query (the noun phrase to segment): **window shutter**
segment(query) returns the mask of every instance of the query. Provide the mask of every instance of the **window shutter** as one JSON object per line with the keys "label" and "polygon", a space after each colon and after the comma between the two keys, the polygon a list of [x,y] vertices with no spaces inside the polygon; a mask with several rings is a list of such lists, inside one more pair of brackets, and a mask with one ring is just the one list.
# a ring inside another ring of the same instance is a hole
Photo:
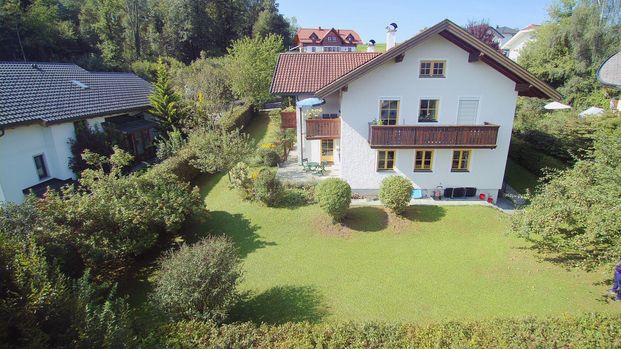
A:
{"label": "window shutter", "polygon": [[478,111],[479,101],[478,99],[459,99],[458,113],[457,124],[464,125],[472,125],[476,124]]}

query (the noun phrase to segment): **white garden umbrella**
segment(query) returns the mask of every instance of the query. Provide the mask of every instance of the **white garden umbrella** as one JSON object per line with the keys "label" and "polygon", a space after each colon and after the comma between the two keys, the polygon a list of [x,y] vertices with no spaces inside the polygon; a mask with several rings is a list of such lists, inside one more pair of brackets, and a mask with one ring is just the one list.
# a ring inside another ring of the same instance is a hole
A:
{"label": "white garden umbrella", "polygon": [[585,110],[578,115],[581,117],[583,117],[593,115],[599,115],[603,113],[604,113],[604,109],[598,107],[594,107],[594,106]]}
{"label": "white garden umbrella", "polygon": [[544,107],[544,109],[549,110],[556,110],[571,109],[572,107],[568,105],[563,104],[557,101],[546,104]]}

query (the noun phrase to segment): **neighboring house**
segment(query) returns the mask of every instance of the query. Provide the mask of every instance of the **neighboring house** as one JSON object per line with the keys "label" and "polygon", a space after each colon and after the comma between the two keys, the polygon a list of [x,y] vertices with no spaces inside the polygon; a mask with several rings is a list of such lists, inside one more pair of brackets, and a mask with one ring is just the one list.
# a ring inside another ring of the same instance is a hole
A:
{"label": "neighboring house", "polygon": [[534,40],[534,33],[539,26],[539,25],[532,24],[527,27],[523,29],[518,32],[509,40],[501,46],[501,48],[507,57],[514,61],[517,61],[520,55],[520,52],[525,45],[530,41]]}
{"label": "neighboring house", "polygon": [[495,40],[499,45],[499,47],[501,47],[513,37],[519,30],[517,29],[512,28],[504,26],[501,27],[499,26],[494,27],[489,27],[491,28],[495,38]]}
{"label": "neighboring house", "polygon": [[319,27],[320,28],[300,28],[295,35],[294,42],[296,49],[300,52],[352,52],[356,51],[356,46],[364,43],[356,32],[352,30],[333,29],[335,28],[327,29]]}
{"label": "neighboring house", "polygon": [[77,178],[69,168],[69,159],[72,155],[68,141],[75,137],[75,130],[85,126],[99,126],[117,134],[117,138],[127,150],[139,159],[146,159],[155,154],[152,143],[157,124],[144,118],[143,112],[150,106],[148,97],[152,88],[148,82],[131,73],[89,72],[74,64],[18,62],[0,62],[0,201],[23,202],[24,194],[32,190],[39,195],[49,186],[56,188]]}
{"label": "neighboring house", "polygon": [[552,88],[506,57],[486,45],[449,20],[445,20],[383,53],[297,54],[286,53],[279,56],[271,88],[272,93],[296,97],[297,101],[311,96],[325,99],[320,118],[302,121],[309,113],[298,110],[297,144],[302,153],[299,158],[315,162],[326,161],[339,168],[339,176],[348,182],[356,192],[377,192],[383,178],[396,174],[409,178],[415,186],[430,195],[440,188],[471,188],[469,192],[486,194],[495,198],[502,185],[518,95],[560,99],[560,95]]}

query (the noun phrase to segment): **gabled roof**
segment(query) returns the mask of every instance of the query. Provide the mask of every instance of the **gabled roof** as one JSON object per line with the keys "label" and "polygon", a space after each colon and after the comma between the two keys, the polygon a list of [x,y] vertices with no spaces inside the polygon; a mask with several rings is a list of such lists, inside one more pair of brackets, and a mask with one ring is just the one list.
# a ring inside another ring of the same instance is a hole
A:
{"label": "gabled roof", "polygon": [[598,70],[597,75],[598,79],[602,84],[613,87],[621,88],[621,51],[606,60]]}
{"label": "gabled roof", "polygon": [[532,36],[532,32],[536,30],[541,25],[531,24],[530,25],[523,29],[522,29],[515,34],[511,39],[504,44],[503,43],[502,49],[512,49],[513,47],[516,43],[520,43],[522,38],[526,37],[530,37]]}
{"label": "gabled roof", "polygon": [[560,94],[550,86],[537,78],[528,71],[473,36],[465,30],[451,21],[446,19],[382,54],[369,62],[360,66],[326,85],[315,92],[317,96],[324,97],[338,90],[362,75],[381,65],[394,59],[433,36],[439,35],[468,52],[473,60],[479,60],[487,64],[512,80],[516,82],[516,88],[521,96],[528,96],[550,98],[556,100],[561,100]]}
{"label": "gabled roof", "polygon": [[314,32],[318,37],[318,41],[322,41],[328,33],[333,32],[337,34],[343,42],[349,43],[346,39],[351,34],[353,38],[352,44],[362,44],[363,42],[359,35],[353,30],[340,29],[312,28],[300,28],[296,33],[294,41],[297,44],[309,44],[314,43],[310,37]]}
{"label": "gabled roof", "polygon": [[131,73],[90,72],[74,64],[27,62],[0,62],[0,126],[14,126],[34,123],[51,124],[93,117],[146,109],[150,104],[148,97],[152,88],[151,84]]}
{"label": "gabled roof", "polygon": [[381,53],[355,52],[322,52],[318,53],[280,53],[273,77],[271,87],[271,93],[276,94],[290,94],[313,93],[333,81],[368,62],[381,55]]}

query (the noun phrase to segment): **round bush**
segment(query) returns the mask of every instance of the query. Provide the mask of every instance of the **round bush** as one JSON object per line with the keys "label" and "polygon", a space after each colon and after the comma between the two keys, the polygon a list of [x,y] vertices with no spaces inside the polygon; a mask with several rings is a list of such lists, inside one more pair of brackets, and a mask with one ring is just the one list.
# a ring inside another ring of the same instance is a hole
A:
{"label": "round bush", "polygon": [[274,150],[270,149],[269,150],[265,150],[262,155],[264,165],[266,166],[273,167],[277,166],[277,165],[280,161],[280,157],[278,153]]}
{"label": "round bush", "polygon": [[232,242],[227,237],[210,237],[190,246],[183,244],[179,250],[168,252],[160,262],[160,268],[159,275],[154,292],[154,299],[161,309],[175,319],[213,321],[219,323],[226,320],[230,310],[237,299],[236,288],[241,274],[238,254]]}
{"label": "round bush", "polygon": [[315,195],[320,207],[332,217],[334,221],[342,221],[351,202],[351,187],[346,181],[336,178],[330,178],[319,183],[316,189]]}
{"label": "round bush", "polygon": [[269,170],[265,169],[258,173],[254,182],[254,189],[255,199],[259,200],[268,206],[272,206],[276,204],[281,196],[282,192],[282,185],[280,181],[276,178],[276,174]]}
{"label": "round bush", "polygon": [[396,214],[401,214],[409,204],[413,188],[412,182],[402,176],[391,176],[384,179],[381,184],[380,189],[379,197],[383,205]]}

